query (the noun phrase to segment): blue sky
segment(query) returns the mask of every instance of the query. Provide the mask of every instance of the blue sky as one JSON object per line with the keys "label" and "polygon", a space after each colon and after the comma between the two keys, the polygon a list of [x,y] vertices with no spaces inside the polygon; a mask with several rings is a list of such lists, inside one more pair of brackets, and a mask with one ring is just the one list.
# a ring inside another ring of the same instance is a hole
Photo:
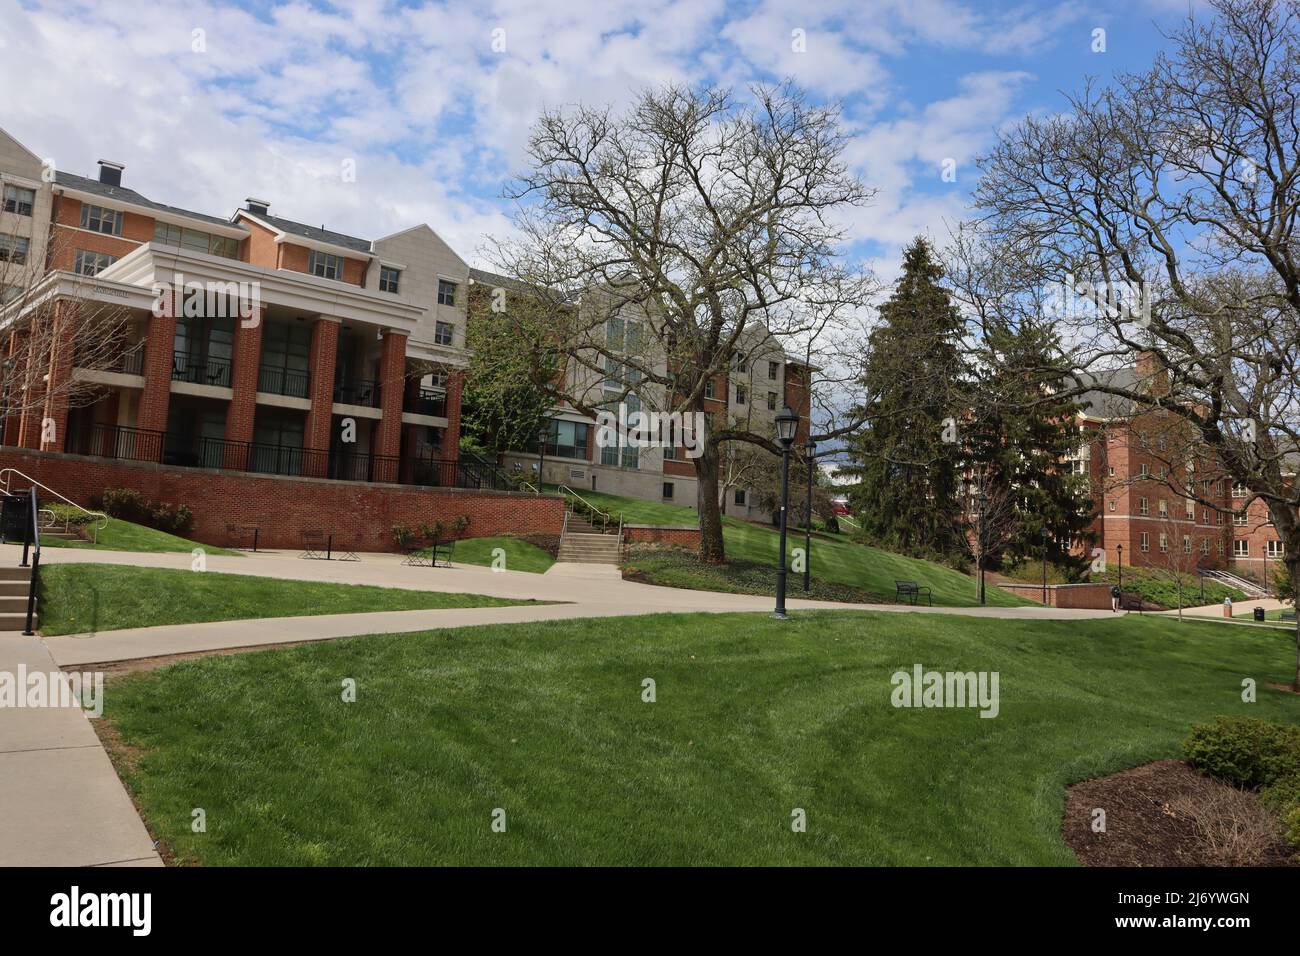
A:
{"label": "blue sky", "polygon": [[[854,254],[872,261],[883,276],[893,274],[901,246],[919,232],[941,239],[962,215],[978,172],[971,163],[1002,123],[1063,107],[1060,91],[1077,88],[1086,77],[1145,67],[1188,8],[1186,0],[1008,3],[949,0],[800,0],[796,2],[533,0],[449,0],[445,2],[260,3],[0,0],[0,85],[21,95],[6,97],[0,126],[61,168],[91,176],[100,157],[126,163],[124,183],[158,200],[224,216],[250,195],[269,199],[276,214],[374,238],[426,221],[472,262],[481,263],[482,236],[508,233],[510,206],[498,196],[523,159],[522,145],[539,108],[579,101],[625,103],[637,87],[670,79],[738,86],[791,75],[817,99],[841,100],[854,139],[847,158],[878,196],[847,220]],[[1097,28],[1105,30],[1105,52],[1092,52]],[[956,182],[941,177],[947,159],[955,162]],[[795,51],[795,30],[803,31],[805,50]]]}

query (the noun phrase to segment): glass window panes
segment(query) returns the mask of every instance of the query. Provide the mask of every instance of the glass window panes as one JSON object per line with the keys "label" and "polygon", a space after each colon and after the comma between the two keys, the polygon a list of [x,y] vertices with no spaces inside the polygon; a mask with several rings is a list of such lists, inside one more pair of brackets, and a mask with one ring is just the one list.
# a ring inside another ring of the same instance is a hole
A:
{"label": "glass window panes", "polygon": [[120,211],[83,203],[81,207],[81,227],[90,231],[113,235],[120,235],[122,230],[123,213]]}
{"label": "glass window panes", "polygon": [[395,268],[381,266],[379,276],[379,290],[385,292],[394,294],[398,293],[400,280],[400,270]]}
{"label": "glass window panes", "polygon": [[440,305],[454,306],[457,288],[457,283],[441,279],[438,281],[437,302]]}
{"label": "glass window panes", "polygon": [[320,277],[336,280],[342,276],[342,262],[340,257],[318,251],[311,250],[308,257],[308,273]]}
{"label": "glass window panes", "polygon": [[3,211],[23,216],[31,216],[33,209],[35,198],[34,190],[13,185],[5,185],[3,196]]}
{"label": "glass window panes", "polygon": [[452,324],[440,321],[437,321],[435,325],[435,344],[444,345],[451,345],[453,341],[453,332],[454,328]]}
{"label": "glass window panes", "polygon": [[10,262],[16,264],[24,264],[27,260],[29,249],[29,240],[25,237],[0,235],[0,261]]}

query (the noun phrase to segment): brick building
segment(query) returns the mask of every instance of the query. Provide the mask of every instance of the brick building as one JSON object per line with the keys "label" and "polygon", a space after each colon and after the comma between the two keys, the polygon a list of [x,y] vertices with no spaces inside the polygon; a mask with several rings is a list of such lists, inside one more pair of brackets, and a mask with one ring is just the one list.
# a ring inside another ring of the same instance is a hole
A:
{"label": "brick building", "polygon": [[[469,267],[427,224],[376,239],[361,238],[274,215],[268,202],[251,199],[227,218],[166,205],[130,187],[122,165],[101,160],[96,178],[46,169],[35,155],[0,130],[0,261],[9,266],[0,290],[0,345],[8,356],[18,353],[36,317],[56,328],[78,303],[116,312],[125,331],[110,360],[86,368],[71,348],[52,348],[45,374],[5,378],[3,443],[10,448],[158,466],[324,480],[460,488],[498,487],[494,471],[460,459],[459,439]],[[74,408],[62,397],[68,380],[94,386],[96,401]]]}
{"label": "brick building", "polygon": [[[1158,410],[1138,412],[1128,401],[1095,390],[1083,396],[1078,421],[1080,447],[1068,464],[1076,474],[1086,475],[1095,501],[1094,547],[1104,549],[1108,563],[1118,563],[1122,552],[1124,565],[1171,566],[1227,570],[1261,583],[1281,566],[1282,548],[1263,501],[1250,499],[1244,488],[1234,485],[1178,416]],[[1143,354],[1136,365],[1103,373],[1108,385],[1140,391],[1161,389],[1163,376]]]}

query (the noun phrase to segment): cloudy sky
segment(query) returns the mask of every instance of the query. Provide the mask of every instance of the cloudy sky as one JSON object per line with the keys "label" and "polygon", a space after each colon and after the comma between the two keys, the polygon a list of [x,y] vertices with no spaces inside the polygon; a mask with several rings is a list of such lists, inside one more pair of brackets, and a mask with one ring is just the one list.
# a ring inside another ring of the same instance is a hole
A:
{"label": "cloudy sky", "polygon": [[[224,3],[205,0],[153,3],[142,0],[0,0],[0,126],[61,169],[93,176],[100,157],[125,163],[124,183],[156,200],[226,216],[249,195],[271,200],[274,214],[373,238],[426,221],[472,262],[481,263],[482,236],[509,231],[510,205],[499,197],[506,180],[520,169],[527,129],[541,107],[577,102],[621,104],[640,86],[672,79],[732,85],[792,76],[816,98],[840,100],[854,140],[849,159],[878,196],[852,219],[853,251],[889,275],[901,245],[918,232],[944,237],[947,223],[961,219],[977,173],[971,162],[1000,125],[1032,111],[1060,109],[1062,89],[1148,63],[1188,7],[1187,0],[1001,3],[979,0],[766,0],[748,3],[695,0],[457,0],[440,2]],[[1098,30],[1104,30],[1104,52],[1094,52]],[[956,180],[942,176],[948,159]]]}

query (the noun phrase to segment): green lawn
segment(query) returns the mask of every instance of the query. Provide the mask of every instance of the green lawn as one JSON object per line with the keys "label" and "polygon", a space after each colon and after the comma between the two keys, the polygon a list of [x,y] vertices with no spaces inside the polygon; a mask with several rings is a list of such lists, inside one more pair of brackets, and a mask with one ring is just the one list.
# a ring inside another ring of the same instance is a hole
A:
{"label": "green lawn", "polygon": [[98,530],[96,541],[72,539],[64,540],[47,537],[42,538],[42,547],[80,548],[89,549],[139,552],[189,552],[196,548],[201,548],[208,554],[231,556],[240,554],[240,552],[204,544],[119,519],[110,518],[106,527]]}
{"label": "green lawn", "polygon": [[48,564],[41,568],[40,631],[47,636],[148,626],[273,617],[437,608],[487,607],[537,603],[468,594],[430,592],[368,586],[286,580],[210,572],[87,564]]}
{"label": "green lawn", "polygon": [[468,564],[492,567],[494,559],[493,551],[499,548],[504,550],[505,570],[544,573],[555,561],[548,552],[524,540],[507,536],[461,539],[454,544],[453,564]]}
{"label": "green lawn", "polygon": [[[1288,635],[1246,627],[1235,633],[1147,616],[1071,622],[1003,621],[918,614],[799,612],[785,624],[760,615],[685,615],[535,624],[354,638],[280,650],[197,659],[112,681],[106,711],[132,755],[117,764],[150,825],[183,862],[219,865],[809,864],[1072,865],[1074,858],[1059,836],[1067,784],[1172,756],[1192,724],[1226,713],[1300,722],[1300,699],[1267,686],[1289,680],[1296,650]],[[890,675],[918,664],[938,670],[996,670],[1000,676],[1000,714],[988,720],[969,709],[895,709]],[[1241,703],[1242,678],[1258,680],[1258,703]],[[356,679],[356,702],[341,701],[341,679]],[[206,833],[190,831],[194,807],[206,810]],[[642,702],[642,680],[656,680],[657,703]],[[795,807],[807,814],[807,833],[790,830]],[[490,828],[497,807],[507,812],[505,833]]]}
{"label": "green lawn", "polygon": [[[934,604],[941,606],[971,606],[978,603],[977,585],[972,577],[929,561],[911,558],[844,540],[820,540],[814,537],[811,547],[811,576],[835,584],[847,585],[893,600],[896,580],[911,580],[932,588]],[[579,490],[583,497],[595,506],[614,513],[622,512],[627,523],[695,526],[698,520],[695,509]],[[724,539],[728,557],[774,568],[778,552],[779,536],[776,530],[731,518],[724,518]],[[987,603],[994,606],[1016,606],[1034,603],[989,585],[987,589]],[[702,574],[693,585],[688,578],[655,579],[651,573],[648,578],[657,583],[704,589],[711,576]],[[805,544],[802,534],[790,534],[787,543],[788,552]]]}
{"label": "green lawn", "polygon": [[[1126,595],[1137,594],[1146,600],[1168,609],[1176,609],[1179,605],[1178,587],[1174,582],[1160,577],[1158,573],[1145,569],[1125,567],[1123,571],[1123,588]],[[1185,581],[1182,596],[1182,607],[1188,607],[1222,603],[1225,596],[1231,597],[1235,603],[1245,600],[1245,595],[1240,591],[1212,580],[1205,580],[1203,594],[1200,581],[1193,577],[1190,583]],[[1115,568],[1109,568],[1105,573],[1092,575],[1090,581],[1112,584],[1118,582],[1118,574]]]}

